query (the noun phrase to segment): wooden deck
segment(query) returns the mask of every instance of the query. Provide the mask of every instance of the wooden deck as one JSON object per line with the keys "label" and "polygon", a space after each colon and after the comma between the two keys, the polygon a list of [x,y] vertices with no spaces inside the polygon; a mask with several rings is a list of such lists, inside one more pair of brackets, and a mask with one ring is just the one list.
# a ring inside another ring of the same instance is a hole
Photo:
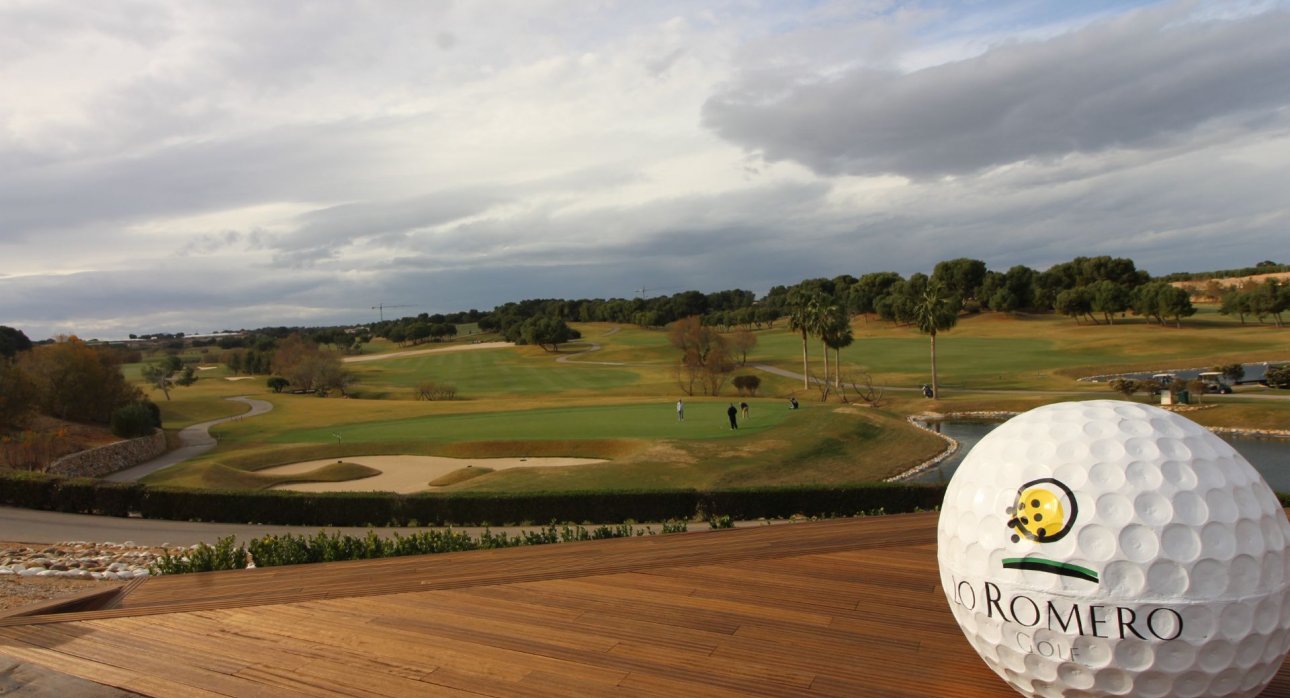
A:
{"label": "wooden deck", "polygon": [[[0,618],[0,654],[147,696],[498,696],[1015,696],[973,652],[958,630],[939,587],[935,555],[935,514],[917,514],[469,553],[153,578],[113,598],[109,609]],[[1266,696],[1290,696],[1290,671],[1283,669]]]}

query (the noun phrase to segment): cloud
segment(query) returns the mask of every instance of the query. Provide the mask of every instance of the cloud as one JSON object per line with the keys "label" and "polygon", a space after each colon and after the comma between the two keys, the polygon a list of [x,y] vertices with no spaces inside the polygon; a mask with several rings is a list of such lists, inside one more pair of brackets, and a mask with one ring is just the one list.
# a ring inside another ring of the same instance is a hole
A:
{"label": "cloud", "polygon": [[1250,17],[1220,20],[1190,19],[1172,5],[1097,22],[1079,30],[1044,40],[996,45],[980,56],[908,72],[861,66],[836,74],[800,72],[791,78],[762,79],[760,71],[738,77],[706,101],[703,122],[721,136],[771,160],[794,160],[824,175],[900,175],[913,178],[968,174],[1030,159],[1055,160],[1073,153],[1095,153],[1116,149],[1153,149],[1171,146],[1214,124],[1246,132],[1258,129],[1266,117],[1290,104],[1290,12],[1276,10]]}
{"label": "cloud", "polygon": [[1290,122],[1286,3],[1154,4],[1135,12],[1115,3],[802,0],[751,7],[737,0],[706,3],[389,3],[158,3],[100,5],[54,1],[1,4],[0,73],[0,321],[37,337],[68,331],[98,335],[374,320],[378,303],[414,305],[417,312],[481,308],[528,297],[632,296],[638,288],[765,289],[804,278],[890,269],[908,274],[955,255],[980,258],[996,269],[1021,263],[1040,268],[1082,254],[1128,254],[1155,272],[1244,265],[1275,255],[1290,217],[1281,182],[1290,181]]}

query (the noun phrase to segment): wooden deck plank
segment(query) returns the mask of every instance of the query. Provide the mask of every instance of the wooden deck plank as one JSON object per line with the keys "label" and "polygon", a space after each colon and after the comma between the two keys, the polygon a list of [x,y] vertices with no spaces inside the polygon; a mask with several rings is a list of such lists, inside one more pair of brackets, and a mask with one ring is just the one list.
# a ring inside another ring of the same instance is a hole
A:
{"label": "wooden deck plank", "polygon": [[[661,538],[647,538],[154,579],[137,586],[114,610],[7,619],[0,629],[0,653],[149,696],[481,696],[500,698],[716,696],[1014,696],[972,651],[955,623],[938,584],[934,513],[810,523]],[[1290,670],[1284,668],[1264,696],[1290,698]]]}

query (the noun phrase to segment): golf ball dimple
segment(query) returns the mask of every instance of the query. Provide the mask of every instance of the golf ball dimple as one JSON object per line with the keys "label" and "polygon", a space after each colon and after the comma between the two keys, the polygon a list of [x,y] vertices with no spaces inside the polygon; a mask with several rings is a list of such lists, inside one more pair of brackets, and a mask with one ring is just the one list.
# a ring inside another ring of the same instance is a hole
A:
{"label": "golf ball dimple", "polygon": [[943,588],[956,619],[973,647],[996,673],[1026,696],[1255,696],[1273,679],[1290,646],[1290,525],[1276,496],[1259,475],[1230,445],[1184,417],[1147,405],[1103,400],[1049,405],[1018,416],[992,431],[967,455],[948,486],[938,526],[938,554]]}

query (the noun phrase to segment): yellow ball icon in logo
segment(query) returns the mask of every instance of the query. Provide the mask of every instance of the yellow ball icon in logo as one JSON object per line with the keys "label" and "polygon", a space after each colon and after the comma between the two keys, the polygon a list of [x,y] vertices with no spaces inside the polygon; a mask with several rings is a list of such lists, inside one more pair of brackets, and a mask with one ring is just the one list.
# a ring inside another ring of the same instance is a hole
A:
{"label": "yellow ball icon in logo", "polygon": [[1076,519],[1077,507],[1073,494],[1067,486],[1053,477],[1030,481],[1021,487],[1012,506],[1008,507],[1006,513],[1011,516],[1006,525],[1016,531],[1012,536],[1012,542],[1019,542],[1022,536],[1039,544],[1059,540],[1070,530]]}

